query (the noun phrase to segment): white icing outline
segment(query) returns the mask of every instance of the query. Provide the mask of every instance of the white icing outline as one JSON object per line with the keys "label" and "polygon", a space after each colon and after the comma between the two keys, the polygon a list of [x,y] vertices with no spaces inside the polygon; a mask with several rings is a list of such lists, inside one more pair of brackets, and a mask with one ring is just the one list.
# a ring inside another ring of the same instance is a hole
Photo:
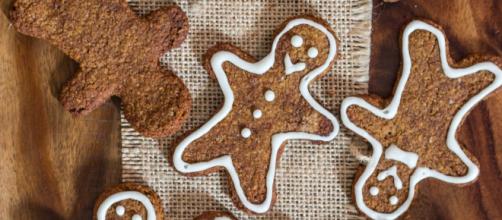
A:
{"label": "white icing outline", "polygon": [[383,171],[378,174],[377,179],[378,181],[382,181],[386,179],[388,176],[392,177],[394,182],[394,186],[399,190],[402,189],[403,185],[403,184],[397,172],[397,166],[395,165]]}
{"label": "white icing outline", "polygon": [[[415,190],[415,185],[425,178],[432,177],[449,183],[460,184],[464,184],[475,180],[479,174],[479,168],[465,155],[455,137],[456,132],[463,118],[475,105],[492,92],[502,85],[502,71],[498,66],[491,62],[482,62],[466,68],[456,69],[449,66],[446,53],[446,42],[445,37],[442,31],[427,23],[416,20],[408,24],[403,33],[402,42],[402,52],[403,56],[402,67],[403,69],[400,81],[396,88],[394,97],[389,105],[385,109],[380,109],[370,104],[363,99],[356,97],[351,97],[347,98],[342,102],[341,109],[341,119],[344,125],[348,128],[369,141],[373,149],[372,156],[363,173],[359,178],[354,187],[355,198],[358,208],[370,218],[379,219],[395,219],[406,211],[411,204]],[[364,130],[352,123],[347,116],[347,110],[351,105],[356,105],[368,110],[377,116],[386,119],[393,119],[397,113],[402,93],[410,74],[411,64],[411,60],[409,52],[409,35],[416,30],[424,30],[430,32],[435,35],[439,43],[441,62],[442,68],[446,76],[453,78],[457,78],[472,74],[482,70],[488,71],[494,74],[495,78],[493,82],[479,93],[466,102],[455,115],[450,125],[447,136],[447,146],[452,151],[465,163],[468,168],[468,172],[465,176],[457,177],[445,175],[437,171],[424,167],[418,167],[411,176],[410,180],[408,197],[404,203],[392,213],[383,213],[377,212],[367,207],[364,201],[362,193],[364,184],[376,168],[381,157],[383,148],[380,142]]]}
{"label": "white icing outline", "polygon": [[398,161],[405,164],[411,169],[415,168],[419,158],[419,155],[413,152],[404,151],[394,144],[392,144],[386,149],[385,154],[385,159]]}
{"label": "white icing outline", "polygon": [[[339,130],[339,125],[334,115],[320,105],[312,96],[309,92],[308,87],[309,83],[323,72],[329,68],[331,63],[335,58],[337,48],[335,36],[323,25],[304,18],[299,18],[290,21],[280,33],[276,37],[272,45],[271,52],[261,60],[255,63],[251,63],[242,59],[236,55],[227,51],[222,51],[215,53],[211,59],[211,64],[212,68],[224,95],[224,106],[210,120],[184,139],[176,148],[173,158],[173,162],[176,169],[180,172],[185,173],[200,172],[215,167],[224,167],[227,171],[232,180],[237,195],[244,206],[248,209],[256,213],[264,213],[271,207],[275,172],[278,152],[283,142],[289,139],[305,139],[317,141],[330,141],[335,138]],[[275,53],[277,45],[281,37],[288,31],[299,25],[309,25],[325,33],[330,45],[330,50],[325,63],[310,72],[302,78],[299,87],[300,92],[307,102],[316,110],[330,120],[333,126],[333,131],[326,136],[319,135],[302,132],[292,132],[273,134],[271,142],[272,147],[268,173],[266,179],[266,186],[267,190],[265,200],[260,204],[251,203],[246,197],[242,187],[236,170],[229,155],[225,155],[206,162],[202,162],[191,164],[185,162],[182,158],[183,152],[188,145],[205,134],[219,122],[224,119],[231,110],[234,100],[234,96],[225,73],[222,66],[226,62],[230,62],[248,72],[253,73],[258,75],[262,75],[272,67],[275,61]]]}
{"label": "white icing outline", "polygon": [[156,214],[154,206],[148,197],[141,193],[137,191],[124,191],[113,194],[104,200],[100,205],[97,210],[96,215],[98,220],[105,220],[108,209],[114,204],[120,201],[130,199],[138,201],[143,204],[147,212],[147,220],[156,220]]}

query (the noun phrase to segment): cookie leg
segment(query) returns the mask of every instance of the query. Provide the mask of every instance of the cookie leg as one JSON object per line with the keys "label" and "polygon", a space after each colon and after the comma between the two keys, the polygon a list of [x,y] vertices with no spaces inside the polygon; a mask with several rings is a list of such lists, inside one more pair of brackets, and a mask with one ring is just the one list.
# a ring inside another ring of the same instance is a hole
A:
{"label": "cookie leg", "polygon": [[64,108],[71,113],[75,115],[84,115],[92,111],[108,100],[115,92],[118,87],[119,81],[111,75],[108,77],[104,76],[100,70],[95,69],[93,70],[79,70],[74,78],[65,84],[60,95],[60,100]]}
{"label": "cookie leg", "polygon": [[169,135],[179,129],[187,117],[191,107],[191,99],[188,90],[180,79],[171,72],[164,71],[159,68],[152,70],[148,73],[134,75],[126,82],[120,96],[123,102],[125,116],[135,129],[147,136],[156,137],[161,137]]}

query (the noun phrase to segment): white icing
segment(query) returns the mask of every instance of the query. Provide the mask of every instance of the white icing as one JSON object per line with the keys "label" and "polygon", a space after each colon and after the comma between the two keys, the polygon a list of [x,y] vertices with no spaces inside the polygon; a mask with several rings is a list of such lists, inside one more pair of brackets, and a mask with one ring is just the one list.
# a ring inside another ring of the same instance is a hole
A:
{"label": "white icing", "polygon": [[133,215],[131,220],[142,220],[142,217],[140,215],[136,214],[134,215]]}
{"label": "white icing", "polygon": [[391,196],[389,199],[389,203],[392,205],[396,205],[398,203],[399,199],[395,196]]}
{"label": "white icing", "polygon": [[291,43],[294,47],[298,47],[302,46],[303,42],[303,38],[302,37],[298,35],[294,35],[291,39]]}
{"label": "white icing", "polygon": [[[147,212],[147,220],[156,220],[156,216],[155,209],[148,197],[141,193],[136,191],[123,191],[125,192],[120,192],[113,194],[107,198],[102,202],[98,208],[96,215],[98,220],[105,220],[107,211],[114,203],[125,200],[129,199],[139,201],[145,208]],[[133,216],[133,220],[135,220],[134,218]]]}
{"label": "white icing", "polygon": [[267,90],[264,95],[266,101],[271,102],[275,99],[275,93],[271,90]]}
{"label": "white icing", "polygon": [[241,136],[245,138],[249,138],[250,137],[252,133],[250,129],[249,128],[245,128],[241,130]]}
{"label": "white icing", "polygon": [[125,213],[125,208],[122,206],[117,206],[115,212],[116,210],[116,214],[119,216],[123,216]]}
{"label": "white icing", "polygon": [[258,119],[262,117],[262,111],[258,109],[257,109],[253,111],[253,117],[256,119]]}
{"label": "white icing", "polygon": [[[482,62],[466,68],[457,69],[449,66],[446,51],[446,42],[444,34],[438,29],[433,26],[421,21],[412,21],[405,29],[402,36],[402,52],[403,56],[402,67],[403,69],[399,83],[396,88],[394,97],[389,105],[385,109],[380,109],[357,97],[351,97],[347,98],[342,102],[341,109],[341,119],[345,126],[367,140],[372,145],[373,151],[372,157],[363,173],[355,184],[354,189],[356,203],[359,209],[372,219],[395,219],[407,210],[411,204],[415,191],[415,186],[422,180],[429,177],[435,178],[449,183],[460,184],[464,184],[475,180],[479,173],[479,168],[466,156],[455,137],[456,132],[464,116],[479,102],[489,94],[498,88],[502,85],[502,70],[491,62]],[[347,115],[347,109],[354,104],[370,111],[381,118],[390,119],[394,118],[397,113],[403,91],[409,77],[412,63],[409,52],[409,37],[412,32],[419,29],[430,32],[436,36],[440,48],[441,64],[444,71],[445,75],[451,78],[457,78],[469,75],[484,70],[491,72],[495,75],[495,79],[492,83],[470,99],[462,107],[455,115],[450,125],[447,136],[446,143],[449,149],[457,155],[469,169],[465,176],[449,176],[425,167],[417,167],[410,178],[408,196],[406,200],[394,211],[390,213],[382,213],[371,209],[364,204],[363,193],[363,188],[366,182],[375,170],[382,155],[382,144],[370,134],[350,121]]]}
{"label": "white icing", "polygon": [[379,194],[379,190],[378,187],[373,186],[373,187],[370,188],[369,191],[372,196],[377,196]]}
{"label": "white icing", "polygon": [[225,216],[220,216],[222,217],[215,217],[214,220],[232,220],[230,218]]}
{"label": "white icing", "polygon": [[295,72],[304,70],[306,68],[306,64],[302,62],[301,62],[294,64],[293,64],[289,55],[290,54],[286,54],[284,58],[285,74],[287,75],[291,74]]}
{"label": "white icing", "polygon": [[[271,51],[268,55],[261,60],[255,63],[251,63],[230,52],[224,51],[217,52],[211,59],[211,65],[224,95],[224,103],[222,108],[207,122],[180,142],[176,148],[173,157],[174,166],[179,172],[186,173],[199,172],[214,167],[224,167],[227,171],[233,183],[237,195],[244,206],[251,211],[258,213],[264,213],[269,209],[272,201],[274,179],[277,161],[278,150],[283,143],[289,139],[303,139],[319,141],[330,141],[335,138],[339,130],[339,125],[334,115],[320,105],[312,96],[309,92],[308,87],[309,83],[318,76],[329,68],[330,64],[335,58],[337,46],[335,38],[332,33],[321,24],[314,21],[302,18],[298,18],[290,21],[274,40]],[[288,31],[297,26],[302,24],[306,24],[318,29],[326,35],[329,43],[329,52],[325,63],[310,72],[302,78],[299,87],[299,91],[307,102],[317,111],[331,121],[334,130],[325,136],[302,132],[290,132],[274,134],[271,138],[271,153],[266,180],[266,191],[265,200],[259,204],[253,203],[248,200],[243,190],[236,170],[232,162],[230,155],[224,155],[209,161],[191,164],[186,162],[182,159],[183,152],[188,145],[205,134],[226,117],[231,110],[234,102],[234,95],[222,66],[226,62],[230,62],[244,70],[252,74],[263,75],[272,67],[275,62],[275,52],[280,38]]]}
{"label": "white icing", "polygon": [[395,165],[388,169],[378,174],[377,178],[379,181],[383,181],[385,179],[390,176],[393,177],[395,187],[399,190],[402,189],[403,185],[403,184],[400,178],[397,173],[397,166]]}
{"label": "white icing", "polygon": [[401,162],[405,164],[411,169],[415,168],[419,158],[418,154],[417,154],[413,152],[408,152],[401,149],[392,143],[386,150],[385,153],[385,159],[391,160],[395,160]]}
{"label": "white icing", "polygon": [[318,49],[314,47],[311,47],[307,52],[307,53],[310,58],[314,58],[318,56]]}

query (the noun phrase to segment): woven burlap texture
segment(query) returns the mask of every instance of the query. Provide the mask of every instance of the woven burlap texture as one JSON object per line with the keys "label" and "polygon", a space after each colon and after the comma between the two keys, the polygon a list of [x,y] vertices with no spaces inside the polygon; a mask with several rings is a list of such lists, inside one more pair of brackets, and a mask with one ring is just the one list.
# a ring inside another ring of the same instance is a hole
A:
{"label": "woven burlap texture", "polygon": [[193,100],[193,106],[189,120],[184,125],[182,130],[172,137],[160,140],[145,138],[134,131],[122,115],[122,177],[124,182],[141,182],[150,186],[162,197],[168,217],[174,219],[190,219],[208,210],[229,210],[240,219],[351,219],[358,218],[354,207],[351,203],[351,190],[354,173],[359,162],[353,155],[354,148],[351,148],[351,136],[343,126],[335,140],[324,144],[316,144],[306,141],[290,141],[280,161],[276,176],[278,200],[274,207],[265,215],[249,216],[235,208],[229,197],[226,177],[224,172],[215,173],[208,176],[190,178],[177,173],[168,161],[170,149],[175,139],[187,131],[196,128],[206,122],[219,108],[223,102],[222,93],[216,82],[210,79],[201,64],[203,54],[212,46],[219,42],[230,42],[258,58],[262,58],[269,52],[275,29],[289,17],[304,14],[312,14],[328,21],[340,40],[339,51],[341,55],[328,75],[310,86],[311,92],[317,100],[338,117],[341,100],[345,97],[366,92],[370,49],[371,11],[371,0],[335,0],[313,1],[291,0],[285,1],[175,1],[147,0],[129,0],[130,6],[140,14],[146,14],[160,7],[176,3],[188,14],[190,25],[190,34],[181,47],[170,52],[161,58],[161,62],[180,76],[190,90]]}

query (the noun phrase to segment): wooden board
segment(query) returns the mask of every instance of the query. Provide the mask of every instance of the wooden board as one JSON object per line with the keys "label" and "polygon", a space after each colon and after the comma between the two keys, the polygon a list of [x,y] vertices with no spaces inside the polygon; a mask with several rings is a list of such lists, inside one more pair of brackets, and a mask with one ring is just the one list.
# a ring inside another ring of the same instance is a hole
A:
{"label": "wooden board", "polygon": [[74,118],[64,110],[56,98],[62,83],[68,79],[78,66],[58,50],[45,42],[18,34],[10,25],[4,12],[8,6],[8,1],[0,1],[3,10],[0,14],[0,100],[1,104],[0,111],[0,201],[0,219],[91,219],[94,201],[104,188],[119,182],[121,174],[120,151],[120,120],[118,108],[110,101],[87,117]]}
{"label": "wooden board", "polygon": [[[399,43],[399,35],[406,24],[413,19],[422,18],[436,22],[443,27],[450,42],[450,48],[454,59],[459,60],[476,53],[502,57],[502,0],[402,0],[397,3],[385,3],[380,0],[374,2],[371,66],[370,73],[370,92],[385,97],[390,95],[399,70],[401,57]],[[472,111],[459,131],[459,138],[478,159],[481,164],[481,175],[476,183],[463,187],[448,184],[435,180],[426,180],[419,184],[419,190],[409,211],[401,218],[411,219],[502,219],[502,188],[502,91],[497,93],[481,103]]]}

